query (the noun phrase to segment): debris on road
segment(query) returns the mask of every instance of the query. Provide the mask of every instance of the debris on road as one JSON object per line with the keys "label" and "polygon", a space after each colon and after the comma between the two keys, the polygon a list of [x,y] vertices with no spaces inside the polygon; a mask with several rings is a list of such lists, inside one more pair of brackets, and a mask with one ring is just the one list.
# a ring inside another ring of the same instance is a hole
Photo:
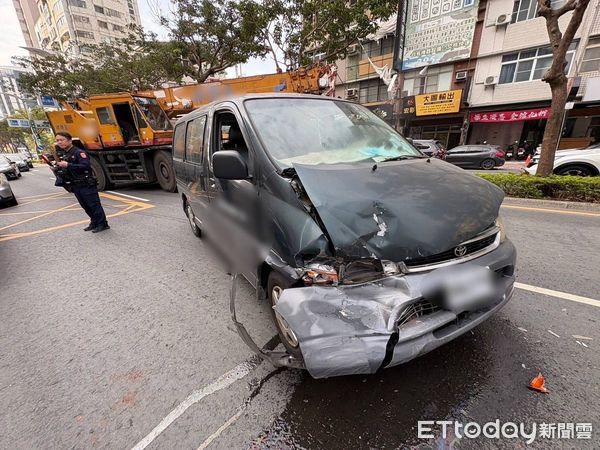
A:
{"label": "debris on road", "polygon": [[527,369],[525,365],[525,364],[522,363],[521,366],[522,364],[523,369]]}
{"label": "debris on road", "polygon": [[560,338],[560,336],[552,331],[553,330],[547,330],[549,333],[558,338]]}
{"label": "debris on road", "polygon": [[576,344],[577,342],[578,344],[587,348],[588,348],[588,345],[583,342],[582,342],[578,340],[576,340]]}
{"label": "debris on road", "polygon": [[540,373],[530,381],[529,386],[531,389],[536,390],[543,393],[549,393],[545,386],[545,380],[544,376]]}
{"label": "debris on road", "polygon": [[527,329],[520,327],[518,327],[518,331],[519,330],[523,332],[527,332]]}
{"label": "debris on road", "polygon": [[593,338],[580,335],[572,335],[573,338],[580,340],[593,340]]}

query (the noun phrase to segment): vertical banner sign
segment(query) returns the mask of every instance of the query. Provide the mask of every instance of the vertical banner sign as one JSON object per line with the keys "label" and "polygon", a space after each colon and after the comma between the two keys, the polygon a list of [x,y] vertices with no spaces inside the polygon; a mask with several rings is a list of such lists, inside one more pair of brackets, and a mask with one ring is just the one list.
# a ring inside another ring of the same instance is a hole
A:
{"label": "vertical banner sign", "polygon": [[408,70],[434,64],[469,58],[472,44],[475,26],[477,20],[478,0],[408,0],[408,12],[405,26],[406,32],[402,65],[402,70]]}

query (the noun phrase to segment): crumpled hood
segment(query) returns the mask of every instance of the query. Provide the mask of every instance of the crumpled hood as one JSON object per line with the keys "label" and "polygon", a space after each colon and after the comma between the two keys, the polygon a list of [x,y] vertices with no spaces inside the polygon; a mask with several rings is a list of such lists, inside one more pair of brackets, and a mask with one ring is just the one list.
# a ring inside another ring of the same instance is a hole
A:
{"label": "crumpled hood", "polygon": [[475,236],[493,224],[497,216],[504,194],[499,188],[484,180],[447,163],[436,160],[416,159],[379,163],[374,171],[373,164],[293,165],[305,190],[322,220],[335,248],[336,256],[351,258],[368,258],[373,257],[397,262],[441,253]]}

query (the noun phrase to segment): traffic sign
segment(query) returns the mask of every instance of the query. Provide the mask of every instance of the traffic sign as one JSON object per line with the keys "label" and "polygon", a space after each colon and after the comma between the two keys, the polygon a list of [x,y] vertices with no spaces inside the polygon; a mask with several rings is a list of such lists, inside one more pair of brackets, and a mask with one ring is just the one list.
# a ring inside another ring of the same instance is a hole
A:
{"label": "traffic sign", "polygon": [[9,127],[18,128],[30,128],[30,121],[25,119],[8,119],[8,123]]}

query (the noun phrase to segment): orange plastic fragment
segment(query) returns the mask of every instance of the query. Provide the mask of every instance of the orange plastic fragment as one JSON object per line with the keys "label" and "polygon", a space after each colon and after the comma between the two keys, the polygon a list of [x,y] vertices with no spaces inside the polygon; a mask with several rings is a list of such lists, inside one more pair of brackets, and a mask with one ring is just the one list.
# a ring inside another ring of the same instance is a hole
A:
{"label": "orange plastic fragment", "polygon": [[545,379],[544,377],[540,372],[537,376],[532,379],[529,385],[530,389],[536,390],[543,393],[549,393],[545,386]]}

